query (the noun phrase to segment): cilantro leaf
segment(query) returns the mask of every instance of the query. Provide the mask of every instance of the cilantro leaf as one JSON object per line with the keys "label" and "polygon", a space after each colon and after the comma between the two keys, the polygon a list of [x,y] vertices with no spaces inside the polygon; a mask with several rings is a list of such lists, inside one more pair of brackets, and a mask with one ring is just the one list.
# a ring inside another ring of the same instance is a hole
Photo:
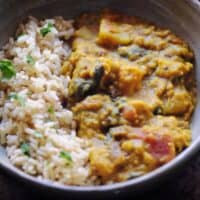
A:
{"label": "cilantro leaf", "polygon": [[45,25],[44,27],[40,29],[40,33],[44,38],[50,31],[51,33],[51,29],[53,26],[53,24],[49,22],[46,27]]}
{"label": "cilantro leaf", "polygon": [[17,74],[16,73],[16,72],[13,65],[11,61],[7,60],[0,60],[0,70],[2,74],[2,78],[6,79],[10,79]]}
{"label": "cilantro leaf", "polygon": [[35,131],[34,134],[36,138],[42,138],[43,137],[41,133],[37,131]]}
{"label": "cilantro leaf", "polygon": [[51,106],[48,108],[48,112],[51,114],[54,114],[55,112],[54,108],[55,107]]}
{"label": "cilantro leaf", "polygon": [[30,156],[30,147],[28,143],[22,143],[20,147],[20,148],[25,155]]}
{"label": "cilantro leaf", "polygon": [[66,160],[67,162],[67,164],[71,164],[73,160],[72,159],[71,154],[69,152],[61,151],[59,156],[61,157],[59,158],[62,158]]}
{"label": "cilantro leaf", "polygon": [[31,65],[34,65],[35,63],[35,61],[33,57],[29,54],[26,56],[26,62]]}
{"label": "cilantro leaf", "polygon": [[19,33],[17,36],[17,39],[20,38],[20,37],[25,35],[25,33],[21,32],[23,33]]}
{"label": "cilantro leaf", "polygon": [[20,95],[16,93],[12,93],[8,95],[8,99],[14,99],[19,102],[20,105],[23,106],[25,105],[25,98]]}
{"label": "cilantro leaf", "polygon": [[17,100],[18,96],[17,93],[12,93],[8,95],[8,99],[13,99]]}

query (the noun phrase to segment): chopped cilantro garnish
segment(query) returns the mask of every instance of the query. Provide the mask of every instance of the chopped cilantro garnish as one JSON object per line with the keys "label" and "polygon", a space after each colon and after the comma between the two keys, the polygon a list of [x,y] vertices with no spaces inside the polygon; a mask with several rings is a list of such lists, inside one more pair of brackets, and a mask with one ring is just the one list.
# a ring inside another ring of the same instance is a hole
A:
{"label": "chopped cilantro garnish", "polygon": [[23,33],[19,33],[17,36],[17,39],[20,38],[20,37],[25,35],[25,33],[21,32]]}
{"label": "chopped cilantro garnish", "polygon": [[67,164],[71,164],[73,160],[72,159],[71,154],[69,152],[61,151],[59,156],[67,161]]}
{"label": "chopped cilantro garnish", "polygon": [[26,58],[26,62],[31,65],[34,65],[35,63],[35,61],[33,57],[29,54],[28,54]]}
{"label": "chopped cilantro garnish", "polygon": [[22,106],[26,105],[25,104],[25,98],[22,96],[16,93],[12,93],[8,95],[9,100],[10,99],[14,99]]}
{"label": "chopped cilantro garnish", "polygon": [[32,95],[32,92],[30,91],[29,90],[27,94],[28,96]]}
{"label": "chopped cilantro garnish", "polygon": [[41,133],[37,131],[35,131],[34,134],[36,138],[42,138],[43,137]]}
{"label": "chopped cilantro garnish", "polygon": [[2,78],[5,79],[10,79],[17,74],[16,73],[16,72],[13,65],[11,61],[7,60],[0,60],[0,70],[2,74]]}
{"label": "chopped cilantro garnish", "polygon": [[28,143],[22,143],[20,147],[20,148],[25,155],[29,156],[30,154],[30,147]]}
{"label": "chopped cilantro garnish", "polygon": [[50,31],[51,33],[51,29],[53,26],[53,24],[49,22],[46,27],[45,25],[44,27],[40,29],[40,33],[44,38]]}
{"label": "chopped cilantro garnish", "polygon": [[17,100],[18,98],[18,94],[16,93],[12,93],[8,95],[8,99],[13,99]]}
{"label": "chopped cilantro garnish", "polygon": [[54,108],[52,107],[54,106],[50,106],[48,109],[48,111],[50,114],[54,114],[55,112]]}

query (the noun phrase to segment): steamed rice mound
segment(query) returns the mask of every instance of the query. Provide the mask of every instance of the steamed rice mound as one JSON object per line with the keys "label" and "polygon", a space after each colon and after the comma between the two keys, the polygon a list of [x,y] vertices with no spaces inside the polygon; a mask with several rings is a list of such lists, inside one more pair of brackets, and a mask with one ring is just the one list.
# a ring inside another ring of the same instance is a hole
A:
{"label": "steamed rice mound", "polygon": [[[66,21],[61,18],[50,19],[43,21],[39,21],[31,17],[26,25],[20,25],[18,32],[23,34],[18,36],[16,40],[10,38],[9,42],[1,53],[2,58],[12,59],[13,64],[16,66],[17,75],[10,80],[1,81],[1,86],[7,89],[1,91],[0,109],[2,121],[0,125],[1,139],[1,143],[7,145],[6,150],[9,158],[12,163],[27,173],[36,176],[56,181],[65,184],[73,184],[84,185],[89,183],[88,175],[89,175],[87,142],[76,136],[75,125],[72,120],[73,113],[62,106],[62,102],[68,95],[68,89],[69,77],[60,75],[60,70],[63,60],[68,57],[71,51],[65,39],[70,38],[74,31],[71,21]],[[49,23],[53,24],[53,27],[50,32],[43,38],[39,31]],[[73,161],[73,165],[61,156],[63,151],[70,153]],[[9,94],[17,94],[23,102],[17,99],[12,98],[8,98]],[[27,63],[27,56],[31,57],[34,61],[34,65]],[[61,26],[63,30],[58,29]]]}

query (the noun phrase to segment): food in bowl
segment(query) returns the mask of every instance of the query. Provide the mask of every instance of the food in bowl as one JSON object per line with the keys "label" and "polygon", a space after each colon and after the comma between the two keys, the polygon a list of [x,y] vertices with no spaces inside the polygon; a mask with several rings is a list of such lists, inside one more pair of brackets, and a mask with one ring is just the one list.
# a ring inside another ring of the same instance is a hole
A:
{"label": "food in bowl", "polygon": [[9,42],[3,48],[0,55],[1,86],[0,105],[1,115],[0,132],[1,142],[5,147],[11,163],[30,175],[67,185],[95,185],[110,184],[123,181],[143,175],[163,165],[173,159],[191,143],[190,119],[195,106],[195,83],[193,73],[193,52],[185,42],[167,29],[160,28],[139,18],[116,13],[111,11],[104,11],[100,14],[85,14],[74,21],[57,17],[40,21],[32,17],[24,24],[20,24],[15,38],[10,38]]}

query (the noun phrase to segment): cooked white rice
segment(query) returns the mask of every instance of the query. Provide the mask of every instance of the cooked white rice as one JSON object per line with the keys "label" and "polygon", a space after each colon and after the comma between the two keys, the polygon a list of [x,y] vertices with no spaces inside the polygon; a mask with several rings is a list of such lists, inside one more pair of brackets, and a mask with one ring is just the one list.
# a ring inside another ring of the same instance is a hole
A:
{"label": "cooked white rice", "polygon": [[[70,184],[81,185],[90,184],[89,174],[88,157],[89,148],[86,141],[76,136],[75,125],[72,120],[72,112],[62,106],[62,100],[67,97],[68,93],[67,86],[70,78],[59,74],[62,63],[70,53],[70,48],[67,44],[67,39],[69,39],[73,33],[72,21],[66,21],[60,18],[49,19],[44,21],[38,21],[32,17],[25,25],[19,25],[18,33],[23,32],[23,34],[16,39],[10,38],[9,42],[0,54],[0,59],[8,59],[12,60],[17,72],[15,77],[10,80],[4,80],[0,85],[6,89],[0,93],[0,108],[1,118],[0,129],[1,143],[6,146],[6,150],[11,163],[18,167],[29,174],[58,182],[64,184]],[[49,23],[53,24],[51,31],[43,38],[40,31],[43,27],[47,27]],[[62,151],[70,153],[74,164],[67,163],[65,159],[60,155]],[[30,146],[30,156],[25,155],[21,146],[24,143]],[[34,59],[34,64],[27,64],[27,55]],[[15,93],[21,99],[8,98],[9,95]]]}

